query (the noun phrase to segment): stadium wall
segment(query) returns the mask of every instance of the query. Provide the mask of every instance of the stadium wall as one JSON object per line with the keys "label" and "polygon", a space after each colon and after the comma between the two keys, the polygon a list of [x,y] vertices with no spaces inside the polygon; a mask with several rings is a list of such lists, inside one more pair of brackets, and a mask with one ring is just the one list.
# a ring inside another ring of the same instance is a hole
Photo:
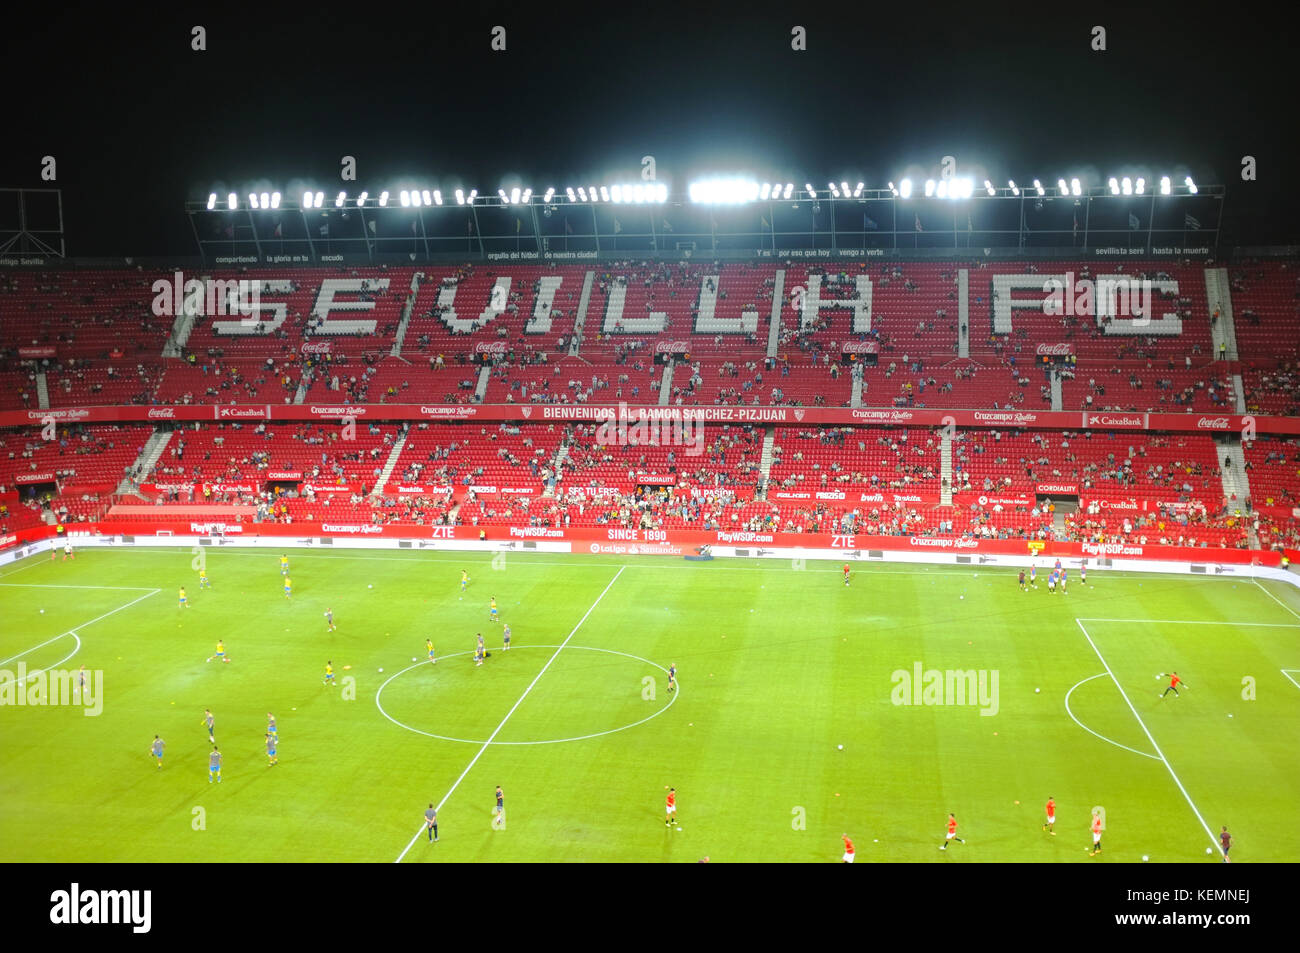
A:
{"label": "stadium wall", "polygon": [[[855,563],[922,563],[1012,569],[1059,558],[1074,567],[1086,561],[1089,569],[1274,578],[1300,587],[1300,578],[1280,566],[1284,554],[1271,551],[1013,540],[979,541],[947,538],[775,533],[509,527],[482,528],[488,538],[479,539],[480,528],[392,526],[338,523],[258,524],[186,523],[103,523],[67,534],[74,547],[166,546],[190,549],[201,546],[259,547],[277,549],[306,547],[330,551],[350,549],[588,554],[625,557],[643,555],[692,556],[705,546],[717,557],[844,561]],[[49,526],[0,537],[0,566],[50,550],[63,542]],[[1300,556],[1300,552],[1287,551],[1288,560]]]}
{"label": "stadium wall", "polygon": [[300,422],[306,420],[334,421],[348,417],[359,421],[593,423],[607,420],[650,421],[787,426],[887,426],[1044,429],[1048,430],[1163,431],[1238,434],[1252,425],[1257,433],[1300,434],[1300,417],[1277,417],[1231,414],[1019,411],[883,408],[748,407],[742,406],[669,407],[619,404],[557,405],[553,404],[439,405],[336,404],[262,405],[111,406],[0,411],[0,427],[17,427],[48,423],[195,422]]}

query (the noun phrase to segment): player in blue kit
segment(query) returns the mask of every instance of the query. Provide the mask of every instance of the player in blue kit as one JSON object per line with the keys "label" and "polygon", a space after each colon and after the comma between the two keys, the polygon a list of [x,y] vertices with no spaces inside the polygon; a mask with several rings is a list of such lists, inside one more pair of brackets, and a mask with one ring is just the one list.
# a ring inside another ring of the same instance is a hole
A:
{"label": "player in blue kit", "polygon": [[150,751],[152,756],[156,759],[157,767],[160,771],[163,765],[163,755],[165,744],[159,736],[155,734],[155,738],[152,743]]}
{"label": "player in blue kit", "polygon": [[1055,594],[1057,577],[1054,570],[1048,577],[1048,592]]}
{"label": "player in blue kit", "polygon": [[265,741],[268,758],[268,766],[273,766],[278,764],[277,750],[278,738],[276,734],[268,732],[265,736]]}
{"label": "player in blue kit", "polygon": [[503,650],[509,650],[511,641],[511,627],[506,623],[503,630]]}
{"label": "player in blue kit", "polygon": [[278,731],[275,716],[271,713],[268,712],[267,717],[268,719],[267,734],[278,736]]}
{"label": "player in blue kit", "polygon": [[209,783],[212,783],[215,777],[216,782],[221,783],[221,772],[222,756],[215,744],[209,757]]}

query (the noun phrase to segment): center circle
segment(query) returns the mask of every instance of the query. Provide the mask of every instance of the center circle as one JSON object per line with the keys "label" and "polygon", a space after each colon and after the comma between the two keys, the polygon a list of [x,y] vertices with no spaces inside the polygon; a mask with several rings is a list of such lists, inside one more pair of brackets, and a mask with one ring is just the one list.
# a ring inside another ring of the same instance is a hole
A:
{"label": "center circle", "polygon": [[[385,709],[382,702],[382,695],[388,686],[403,675],[429,665],[428,660],[421,660],[402,669],[387,678],[379,687],[375,696],[375,703],[382,715],[394,724],[411,732],[439,740],[478,745],[508,745],[513,746],[555,744],[585,740],[624,731],[641,725],[661,715],[675,703],[680,692],[680,682],[677,691],[672,692],[668,702],[648,716],[615,728],[568,737],[540,740],[516,741],[501,741],[484,738],[479,739],[455,737],[428,731],[413,726],[396,718]],[[667,674],[667,669],[663,666],[644,658],[615,650],[582,646],[536,645],[517,645],[510,649],[512,653],[530,649],[542,649],[604,653],[640,662]],[[458,657],[472,655],[472,650],[437,657],[439,662]]]}

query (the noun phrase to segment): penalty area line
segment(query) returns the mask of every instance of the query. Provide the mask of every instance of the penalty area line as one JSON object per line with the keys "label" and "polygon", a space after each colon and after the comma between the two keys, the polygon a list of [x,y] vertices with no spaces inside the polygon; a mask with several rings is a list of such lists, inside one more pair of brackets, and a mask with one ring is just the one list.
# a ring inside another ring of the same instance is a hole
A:
{"label": "penalty area line", "polygon": [[[503,728],[545,673],[603,599],[626,568],[624,564],[606,586],[530,683],[478,751],[435,808],[435,814],[441,809]],[[400,863],[426,829],[423,823],[393,863]]]}
{"label": "penalty area line", "polygon": [[1266,588],[1260,583],[1258,578],[1254,578],[1253,580],[1257,587],[1294,616],[1300,619],[1300,613],[1298,613]]}
{"label": "penalty area line", "polygon": [[1161,761],[1164,765],[1198,820],[1214,848],[1219,850],[1219,842],[1215,836],[1152,734],[1113,671],[1086,629],[1081,620],[1076,618],[1076,623],[1092,648],[1121,695]]}
{"label": "penalty area line", "polygon": [[162,590],[154,589],[131,601],[38,644],[0,661],[0,666],[4,666],[10,662],[29,654],[53,642],[70,635],[77,643],[77,647],[69,655],[45,669],[35,672],[28,673],[23,680],[46,671],[72,658],[80,648],[81,644],[80,639],[76,634],[78,629],[83,629],[131,607],[142,601],[155,595]]}

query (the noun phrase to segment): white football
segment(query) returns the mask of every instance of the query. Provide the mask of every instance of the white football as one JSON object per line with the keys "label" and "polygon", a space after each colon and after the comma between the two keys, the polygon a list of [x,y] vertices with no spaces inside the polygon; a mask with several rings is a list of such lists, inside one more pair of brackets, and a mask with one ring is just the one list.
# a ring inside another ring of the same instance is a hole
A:
{"label": "white football", "polygon": [[412,657],[412,662],[416,662],[418,660],[414,657]]}
{"label": "white football", "polygon": [[1040,688],[1035,688],[1035,694],[1040,693]]}
{"label": "white football", "polygon": [[378,669],[379,674],[380,673],[383,673],[383,669],[382,667]]}
{"label": "white football", "polygon": [[45,610],[44,609],[40,609],[40,614],[44,614]]}
{"label": "white football", "polygon": [[1208,847],[1206,849],[1206,854],[1212,854],[1212,848]]}
{"label": "white football", "polygon": [[840,744],[836,747],[838,747],[838,750],[843,750],[843,744]]}
{"label": "white football", "polygon": [[368,584],[367,588],[369,589],[373,589],[373,585],[372,584]]}
{"label": "white football", "polygon": [[1147,862],[1149,859],[1148,855],[1144,855],[1143,854],[1142,859],[1143,862]]}

